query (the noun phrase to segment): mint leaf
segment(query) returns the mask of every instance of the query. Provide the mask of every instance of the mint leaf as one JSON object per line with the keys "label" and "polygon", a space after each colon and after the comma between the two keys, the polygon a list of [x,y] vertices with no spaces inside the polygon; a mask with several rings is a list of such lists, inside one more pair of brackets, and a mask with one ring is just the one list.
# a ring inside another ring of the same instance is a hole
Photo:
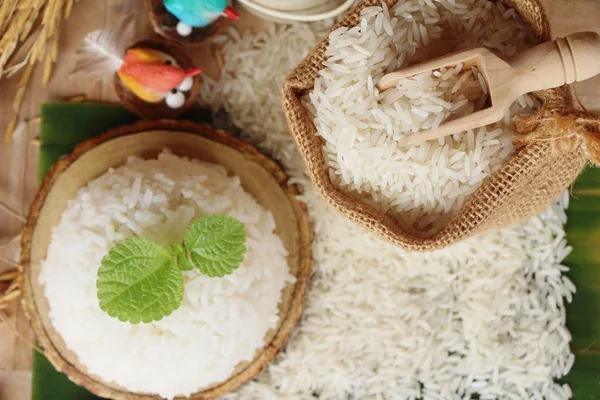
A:
{"label": "mint leaf", "polygon": [[178,255],[177,260],[178,266],[180,270],[184,271],[188,271],[193,269],[192,265],[189,261],[185,252],[183,252]]}
{"label": "mint leaf", "polygon": [[103,259],[98,272],[97,288],[100,308],[113,317],[133,323],[157,321],[170,314],[181,305],[183,297],[183,277],[176,264],[176,258],[161,246],[147,239],[140,237],[133,237],[124,240],[115,245]]}
{"label": "mint leaf", "polygon": [[181,305],[183,298],[183,276],[182,272],[196,268],[206,275],[213,277],[231,274],[243,261],[246,250],[246,234],[242,223],[231,217],[223,215],[214,215],[192,222],[186,231],[183,244],[176,243],[169,245],[169,251],[150,240],[140,237],[128,238],[115,245],[103,259],[98,271],[97,288],[100,308],[113,317],[133,323],[157,321],[170,314]]}
{"label": "mint leaf", "polygon": [[176,257],[181,253],[184,251],[183,247],[182,245],[177,243],[172,243],[174,244],[170,244],[169,249],[170,247],[171,254]]}
{"label": "mint leaf", "polygon": [[177,263],[178,268],[182,271],[188,271],[194,269],[187,259],[187,253],[184,252],[184,247],[180,244],[171,244],[170,247],[172,256],[176,257]]}
{"label": "mint leaf", "polygon": [[211,277],[228,275],[238,268],[244,258],[246,250],[246,234],[242,223],[231,217],[224,215],[212,215],[192,222],[185,233],[184,240],[184,245],[187,256],[187,261],[201,272]]}

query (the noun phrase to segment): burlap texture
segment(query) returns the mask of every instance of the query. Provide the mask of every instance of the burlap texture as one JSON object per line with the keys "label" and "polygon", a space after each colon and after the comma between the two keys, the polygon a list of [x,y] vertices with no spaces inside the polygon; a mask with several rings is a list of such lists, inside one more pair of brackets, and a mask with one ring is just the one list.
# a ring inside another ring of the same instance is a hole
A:
{"label": "burlap texture", "polygon": [[[309,173],[319,192],[332,206],[355,222],[365,227],[401,248],[412,251],[430,251],[448,246],[463,240],[475,234],[489,230],[503,228],[531,217],[544,209],[575,180],[586,164],[585,141],[581,137],[571,135],[559,138],[562,146],[554,146],[551,141],[534,141],[519,147],[502,168],[488,178],[444,228],[434,236],[423,238],[412,235],[404,231],[395,219],[355,199],[338,189],[330,180],[326,163],[322,151],[323,141],[317,134],[315,127],[299,99],[312,88],[325,59],[325,49],[329,45],[326,37],[309,54],[286,79],[282,91],[284,109],[292,134],[307,165]],[[551,40],[550,26],[539,0],[502,0],[505,4],[515,9],[530,26],[537,41]],[[545,105],[538,111],[542,114],[547,107],[574,110],[569,87],[565,86],[536,94]],[[381,4],[381,0],[363,0],[353,7],[332,30],[342,26],[352,27],[360,23],[360,10],[368,6]],[[397,0],[384,0],[391,7]]]}

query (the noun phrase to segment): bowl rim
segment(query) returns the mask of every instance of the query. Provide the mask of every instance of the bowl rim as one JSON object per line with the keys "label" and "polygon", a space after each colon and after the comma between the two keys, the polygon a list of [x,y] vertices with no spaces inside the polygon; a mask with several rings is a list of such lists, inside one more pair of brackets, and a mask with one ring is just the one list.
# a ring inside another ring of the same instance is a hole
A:
{"label": "bowl rim", "polygon": [[104,133],[84,141],[77,145],[72,152],[58,160],[45,176],[33,202],[23,231],[21,245],[21,260],[18,268],[19,274],[18,278],[23,292],[21,303],[25,313],[47,358],[58,371],[62,372],[74,383],[101,397],[128,400],[148,400],[161,398],[156,394],[133,392],[113,387],[79,369],[64,358],[50,338],[39,316],[30,279],[30,255],[33,235],[36,227],[37,218],[54,183],[60,175],[85,153],[98,145],[120,137],[151,131],[172,131],[199,135],[209,140],[216,141],[242,153],[251,160],[259,164],[269,172],[279,184],[292,207],[298,224],[299,244],[299,264],[289,309],[286,315],[280,317],[281,322],[271,341],[265,344],[262,349],[242,370],[223,381],[193,394],[188,398],[215,398],[236,389],[256,376],[272,361],[285,345],[301,316],[310,278],[312,265],[312,240],[313,234],[306,205],[297,198],[300,193],[297,187],[288,183],[288,177],[282,168],[273,160],[259,151],[252,145],[222,130],[213,128],[208,125],[187,121],[163,120],[143,120],[138,122],[111,129]]}

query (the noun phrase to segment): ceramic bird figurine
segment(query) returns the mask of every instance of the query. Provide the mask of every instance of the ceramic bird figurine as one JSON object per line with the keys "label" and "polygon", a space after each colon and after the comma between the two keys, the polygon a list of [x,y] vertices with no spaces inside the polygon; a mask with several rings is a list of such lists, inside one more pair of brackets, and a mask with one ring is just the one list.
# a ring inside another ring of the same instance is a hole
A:
{"label": "ceramic bird figurine", "polygon": [[178,108],[184,105],[185,99],[183,92],[190,90],[193,85],[193,78],[202,71],[198,68],[184,69],[178,66],[174,58],[167,54],[156,50],[144,48],[134,48],[127,50],[118,74],[124,85],[139,98],[150,103],[156,103],[164,100],[170,108]]}
{"label": "ceramic bird figurine", "polygon": [[163,2],[166,9],[180,21],[177,26],[177,32],[182,36],[188,36],[191,32],[193,27],[206,27],[218,18],[222,16],[233,19],[238,19],[239,17],[235,10],[228,4],[229,0],[164,0]]}

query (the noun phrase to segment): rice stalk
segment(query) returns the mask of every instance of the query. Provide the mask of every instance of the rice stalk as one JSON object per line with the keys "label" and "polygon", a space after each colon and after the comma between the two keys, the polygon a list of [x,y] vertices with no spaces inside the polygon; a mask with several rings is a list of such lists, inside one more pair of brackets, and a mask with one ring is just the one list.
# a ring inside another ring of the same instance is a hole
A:
{"label": "rice stalk", "polygon": [[0,295],[0,312],[4,310],[17,298],[21,295],[21,291],[18,288],[11,291],[8,291]]}
{"label": "rice stalk", "polygon": [[22,72],[13,103],[14,114],[4,135],[6,143],[11,140],[19,119],[19,115],[32,73],[33,69],[38,63],[43,61],[43,86],[48,83],[52,75],[52,68],[58,57],[58,30],[60,23],[70,15],[73,4],[76,0],[5,0],[0,5],[0,79],[13,76],[17,73]]}
{"label": "rice stalk", "polygon": [[18,115],[15,114],[11,119],[7,127],[5,135],[5,143],[7,143],[11,140],[17,125],[18,119]]}
{"label": "rice stalk", "polygon": [[13,292],[18,292],[20,291],[18,279],[18,272],[17,270],[13,270],[9,272],[12,274],[10,275],[14,275],[12,279],[8,282],[10,282],[4,294],[15,293]]}
{"label": "rice stalk", "polygon": [[66,19],[69,17],[72,10],[72,6],[73,6],[74,2],[73,0],[69,0],[66,2],[64,14],[64,19]]}
{"label": "rice stalk", "polygon": [[23,25],[19,36],[20,41],[26,40],[30,35],[34,26],[39,26],[39,11],[45,0],[35,0],[31,8],[29,16]]}
{"label": "rice stalk", "polygon": [[[52,57],[52,52],[51,52],[46,55],[44,65],[42,84],[45,86],[49,81],[51,76],[52,68],[54,61]],[[53,43],[54,43],[58,42],[57,37],[53,37]],[[54,47],[54,44],[52,44],[51,47]]]}
{"label": "rice stalk", "polygon": [[18,44],[20,41],[20,33],[22,28],[26,23],[32,10],[24,10],[26,11],[20,12],[13,17],[14,22],[9,27],[0,40],[0,52],[3,56],[0,60],[0,69],[3,69],[5,64],[10,58],[16,49]]}
{"label": "rice stalk", "polygon": [[16,270],[13,270],[0,274],[0,282],[12,281],[13,280],[17,277],[18,273],[18,271]]}
{"label": "rice stalk", "polygon": [[12,16],[17,8],[18,0],[8,1],[10,0],[5,0],[4,2],[0,2],[0,36],[3,36],[4,32],[9,21]]}
{"label": "rice stalk", "polygon": [[55,37],[52,43],[50,55],[53,62],[54,62],[57,60],[58,54],[58,49],[59,41],[58,36],[55,36]]}
{"label": "rice stalk", "polygon": [[18,112],[23,99],[25,90],[31,78],[34,68],[34,64],[30,64],[25,70],[18,82],[17,88],[18,88],[13,104],[15,108],[13,111]]}
{"label": "rice stalk", "polygon": [[22,43],[16,53],[14,53],[5,69],[5,75],[9,78],[18,72],[28,64],[30,55],[29,53],[35,41],[35,35],[39,33],[40,27],[37,27],[33,35],[29,36],[26,41]]}
{"label": "rice stalk", "polygon": [[15,299],[21,295],[21,292],[17,269],[18,264],[12,260],[7,259],[3,257],[0,257],[0,261],[16,268],[0,275],[0,281],[1,287],[3,291],[0,294],[0,311],[6,309]]}
{"label": "rice stalk", "polygon": [[1,296],[0,301],[0,310],[1,310],[7,307],[12,301],[18,297],[21,293],[19,289],[14,289],[16,290],[8,291]]}
{"label": "rice stalk", "polygon": [[4,72],[4,66],[16,48],[18,42],[15,41],[8,43],[4,48],[0,47],[2,51],[0,55],[0,75],[1,77]]}

